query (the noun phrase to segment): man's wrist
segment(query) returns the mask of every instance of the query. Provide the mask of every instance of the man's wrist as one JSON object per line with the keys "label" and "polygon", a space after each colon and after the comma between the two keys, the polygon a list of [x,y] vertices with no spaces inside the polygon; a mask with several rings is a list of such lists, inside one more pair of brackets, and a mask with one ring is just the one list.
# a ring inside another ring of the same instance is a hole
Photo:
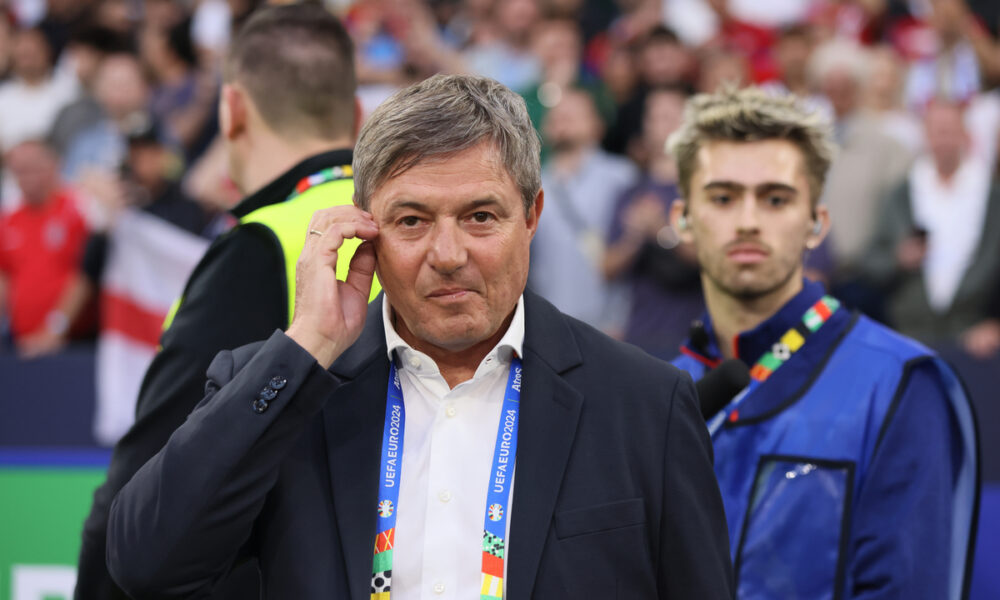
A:
{"label": "man's wrist", "polygon": [[323,336],[310,329],[301,327],[296,327],[296,324],[292,324],[285,333],[291,339],[311,355],[324,369],[328,369],[333,363],[339,355],[337,345]]}

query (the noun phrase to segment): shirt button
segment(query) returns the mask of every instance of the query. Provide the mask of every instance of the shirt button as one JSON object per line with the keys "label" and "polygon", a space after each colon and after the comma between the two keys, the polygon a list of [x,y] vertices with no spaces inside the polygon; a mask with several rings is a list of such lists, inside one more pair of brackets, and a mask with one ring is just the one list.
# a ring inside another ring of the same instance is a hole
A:
{"label": "shirt button", "polygon": [[457,409],[452,405],[448,405],[445,410],[445,413],[447,417],[451,418],[455,417],[457,413]]}
{"label": "shirt button", "polygon": [[434,584],[433,589],[434,593],[439,594],[443,594],[445,590],[445,584],[442,582],[438,582]]}
{"label": "shirt button", "polygon": [[415,356],[411,356],[408,360],[409,365],[414,368],[418,368],[421,364],[421,359]]}
{"label": "shirt button", "polygon": [[439,493],[439,500],[446,503],[449,502],[452,497],[450,490],[444,490]]}

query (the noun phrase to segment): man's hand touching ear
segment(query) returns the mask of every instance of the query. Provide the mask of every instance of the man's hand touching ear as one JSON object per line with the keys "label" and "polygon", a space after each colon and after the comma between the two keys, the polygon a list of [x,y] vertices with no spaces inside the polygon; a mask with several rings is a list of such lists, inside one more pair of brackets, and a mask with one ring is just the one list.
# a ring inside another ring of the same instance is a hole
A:
{"label": "man's hand touching ear", "polygon": [[[359,336],[364,325],[376,264],[373,241],[378,236],[378,227],[370,214],[354,206],[338,206],[318,211],[313,215],[303,250],[298,260],[296,271],[296,288],[293,320],[287,331],[287,335],[309,352],[324,368],[328,368]],[[355,252],[345,281],[336,280],[338,252],[345,239],[360,238],[364,241]]]}

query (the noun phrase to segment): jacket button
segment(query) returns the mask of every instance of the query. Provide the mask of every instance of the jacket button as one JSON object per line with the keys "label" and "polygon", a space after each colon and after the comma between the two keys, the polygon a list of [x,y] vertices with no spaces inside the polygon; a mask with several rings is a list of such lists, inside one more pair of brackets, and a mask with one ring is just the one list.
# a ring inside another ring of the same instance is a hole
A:
{"label": "jacket button", "polygon": [[284,388],[287,383],[287,379],[284,377],[279,375],[271,378],[268,385],[275,390],[279,390]]}
{"label": "jacket button", "polygon": [[269,387],[263,387],[258,394],[258,398],[266,401],[270,401],[274,399],[277,395],[277,391]]}
{"label": "jacket button", "polygon": [[251,406],[255,413],[261,414],[266,411],[269,405],[267,401],[260,398],[253,400]]}

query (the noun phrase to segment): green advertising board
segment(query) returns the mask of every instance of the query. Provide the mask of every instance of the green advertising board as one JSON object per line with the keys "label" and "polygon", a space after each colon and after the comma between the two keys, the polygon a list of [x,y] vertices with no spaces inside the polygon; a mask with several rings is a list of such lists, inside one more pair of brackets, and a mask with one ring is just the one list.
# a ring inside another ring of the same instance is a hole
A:
{"label": "green advertising board", "polygon": [[76,563],[79,551],[82,525],[90,507],[94,489],[104,481],[108,453],[88,450],[74,451],[0,450],[0,600],[71,600],[76,577]]}

